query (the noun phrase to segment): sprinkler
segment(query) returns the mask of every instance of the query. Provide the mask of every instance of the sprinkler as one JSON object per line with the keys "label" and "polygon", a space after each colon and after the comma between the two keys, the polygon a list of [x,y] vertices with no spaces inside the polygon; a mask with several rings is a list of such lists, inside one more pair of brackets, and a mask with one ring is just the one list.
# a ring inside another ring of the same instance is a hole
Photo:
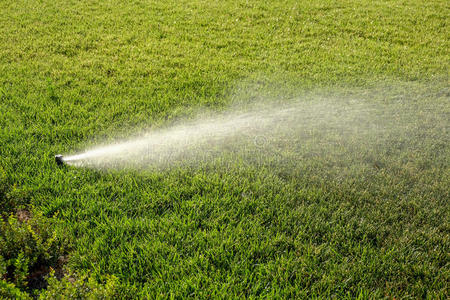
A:
{"label": "sprinkler", "polygon": [[57,155],[55,155],[55,161],[58,166],[61,166],[65,164],[64,160],[63,155],[59,154]]}

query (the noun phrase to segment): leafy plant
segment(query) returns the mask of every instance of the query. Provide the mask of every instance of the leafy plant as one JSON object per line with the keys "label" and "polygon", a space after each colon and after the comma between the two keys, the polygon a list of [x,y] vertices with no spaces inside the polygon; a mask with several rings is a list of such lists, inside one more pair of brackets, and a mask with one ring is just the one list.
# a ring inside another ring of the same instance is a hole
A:
{"label": "leafy plant", "polygon": [[18,288],[12,283],[10,283],[4,280],[0,280],[0,298],[3,299],[20,299],[24,300],[28,299],[32,299],[27,293],[22,291]]}
{"label": "leafy plant", "polygon": [[[23,289],[31,289],[37,284],[43,281],[43,275],[49,267],[57,265],[58,259],[64,252],[63,239],[58,236],[52,225],[52,221],[36,211],[32,214],[23,210],[18,213],[19,217],[11,213],[6,219],[0,218],[0,268],[3,278],[12,283],[17,287]],[[35,283],[30,285],[30,280]]]}
{"label": "leafy plant", "polygon": [[52,270],[47,278],[48,285],[47,289],[42,291],[39,296],[39,299],[112,299],[116,292],[116,288],[118,281],[116,277],[112,276],[106,276],[102,282],[98,282],[92,275],[83,275],[71,274],[66,276],[59,280],[55,275],[54,269]]}

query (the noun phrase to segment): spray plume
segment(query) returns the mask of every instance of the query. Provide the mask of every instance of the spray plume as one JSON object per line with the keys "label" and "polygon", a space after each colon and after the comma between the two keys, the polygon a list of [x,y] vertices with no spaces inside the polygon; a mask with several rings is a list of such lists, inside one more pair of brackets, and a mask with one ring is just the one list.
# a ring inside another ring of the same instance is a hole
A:
{"label": "spray plume", "polygon": [[448,151],[448,124],[449,100],[447,90],[440,87],[433,86],[426,89],[420,86],[420,92],[410,88],[366,91],[352,94],[335,92],[331,95],[308,94],[293,100],[267,104],[255,104],[250,107],[238,107],[224,113],[199,114],[196,119],[177,124],[167,128],[149,131],[138,138],[118,142],[113,144],[93,148],[80,153],[63,157],[68,165],[98,168],[119,168],[130,167],[135,168],[170,167],[184,165],[198,165],[220,161],[225,158],[250,164],[256,160],[260,163],[293,169],[295,165],[303,164],[303,173],[310,169],[327,168],[327,173],[336,176],[366,174],[368,168],[381,168],[407,156],[412,156],[416,163],[427,161],[433,164],[446,163]]}

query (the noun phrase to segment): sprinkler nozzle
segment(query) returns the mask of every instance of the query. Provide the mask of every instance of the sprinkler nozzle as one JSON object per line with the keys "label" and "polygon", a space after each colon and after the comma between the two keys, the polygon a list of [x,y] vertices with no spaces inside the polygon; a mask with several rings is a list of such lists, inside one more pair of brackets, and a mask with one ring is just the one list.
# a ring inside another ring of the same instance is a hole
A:
{"label": "sprinkler nozzle", "polygon": [[57,155],[55,155],[55,161],[58,166],[60,166],[64,165],[64,162],[63,155],[59,154]]}

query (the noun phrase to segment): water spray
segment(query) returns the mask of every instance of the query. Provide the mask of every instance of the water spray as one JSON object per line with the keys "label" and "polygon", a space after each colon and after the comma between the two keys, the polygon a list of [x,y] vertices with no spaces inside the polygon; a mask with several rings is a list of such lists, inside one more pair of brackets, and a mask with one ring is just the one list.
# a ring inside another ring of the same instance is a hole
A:
{"label": "water spray", "polygon": [[[379,155],[381,160],[386,158],[385,151],[395,152],[397,148],[387,149],[398,144],[401,139],[403,143],[407,142],[413,147],[426,146],[426,143],[417,144],[417,136],[428,136],[424,133],[431,124],[442,132],[446,132],[448,109],[448,103],[446,99],[430,102],[422,101],[430,96],[419,93],[404,93],[402,88],[401,93],[381,92],[349,96],[311,95],[282,102],[266,103],[256,103],[252,106],[240,107],[221,113],[205,112],[190,120],[186,120],[168,127],[150,130],[130,139],[118,140],[111,144],[100,145],[75,154],[55,155],[55,161],[58,166],[68,165],[78,167],[109,168],[135,167],[142,168],[200,165],[205,162],[229,160],[233,157],[251,162],[258,161],[278,162],[284,165],[288,163],[304,165],[315,156],[318,164],[324,162],[330,166],[340,166],[340,170],[350,172],[348,166],[354,165],[356,160],[361,159],[362,169],[367,168],[366,163]],[[440,140],[431,140],[427,143],[437,144]],[[448,137],[444,133],[440,139],[445,141]],[[375,153],[382,148],[385,154]],[[377,100],[378,93],[381,100]]]}

